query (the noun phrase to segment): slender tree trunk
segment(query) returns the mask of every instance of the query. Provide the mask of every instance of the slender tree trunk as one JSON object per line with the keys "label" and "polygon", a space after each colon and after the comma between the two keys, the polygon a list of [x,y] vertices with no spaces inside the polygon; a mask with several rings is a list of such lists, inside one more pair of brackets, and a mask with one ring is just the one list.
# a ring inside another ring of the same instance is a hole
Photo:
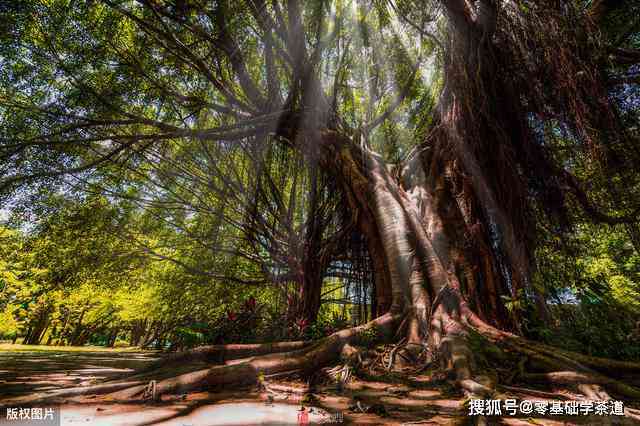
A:
{"label": "slender tree trunk", "polygon": [[131,331],[131,338],[130,342],[131,346],[137,346],[139,345],[146,327],[147,319],[134,321]]}
{"label": "slender tree trunk", "polygon": [[64,340],[67,339],[68,327],[70,320],[71,316],[69,310],[66,310],[65,320],[56,343],[58,345],[63,345],[68,343],[69,342]]}
{"label": "slender tree trunk", "polygon": [[300,295],[301,308],[299,317],[304,320],[308,324],[315,322],[321,305],[321,295],[323,278],[322,277],[322,271],[317,271],[317,266],[313,265],[308,265],[305,269],[305,274],[302,280]]}
{"label": "slender tree trunk", "polygon": [[[157,321],[153,321],[146,329],[146,332],[143,339],[142,340],[141,347],[144,348],[148,347],[157,336],[159,332],[159,326]],[[145,320],[145,324],[146,326],[146,322]]]}
{"label": "slender tree trunk", "polygon": [[82,323],[84,316],[86,312],[86,308],[82,310],[70,339],[69,344],[72,346],[77,346],[79,338],[82,332],[82,327],[83,327]]}
{"label": "slender tree trunk", "polygon": [[42,327],[41,333],[39,335],[35,344],[37,344],[39,345],[49,329],[50,321],[47,314],[47,318],[46,318]]}
{"label": "slender tree trunk", "polygon": [[116,327],[111,330],[106,346],[109,347],[113,348],[115,345],[120,328]]}
{"label": "slender tree trunk", "polygon": [[29,325],[27,329],[27,331],[23,339],[22,343],[27,345],[30,338],[32,330],[32,325]]}
{"label": "slender tree trunk", "polygon": [[52,333],[50,333],[46,343],[47,346],[51,344],[53,340],[56,335],[57,331],[57,326],[56,328],[55,324],[51,332]]}
{"label": "slender tree trunk", "polygon": [[154,321],[150,326],[141,346],[142,348],[146,348],[150,346],[154,341],[156,342],[155,346],[158,347],[160,339],[163,333],[163,325],[161,321]]}
{"label": "slender tree trunk", "polygon": [[38,345],[44,336],[49,325],[49,315],[51,310],[49,306],[41,309],[36,320],[34,325],[30,330],[29,336],[25,338],[25,344]]}
{"label": "slender tree trunk", "polygon": [[[327,256],[323,253],[322,234],[324,230],[320,218],[313,214],[307,220],[302,257],[302,268],[300,280],[301,286],[299,299],[301,304],[298,319],[304,320],[307,325],[315,322],[320,308],[322,287],[325,271],[328,266],[327,261]],[[320,203],[321,192],[320,185],[320,174],[314,158],[310,166],[311,167],[309,204],[308,208],[310,212],[316,212]]]}

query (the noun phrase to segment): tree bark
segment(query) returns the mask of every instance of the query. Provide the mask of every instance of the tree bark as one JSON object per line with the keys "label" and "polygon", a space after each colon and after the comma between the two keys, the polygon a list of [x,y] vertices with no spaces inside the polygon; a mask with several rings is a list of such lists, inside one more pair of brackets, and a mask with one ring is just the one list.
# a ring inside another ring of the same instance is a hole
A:
{"label": "tree bark", "polygon": [[299,318],[305,321],[306,324],[311,324],[315,322],[321,305],[321,295],[323,279],[323,271],[317,271],[317,265],[311,265],[312,261],[309,260],[305,269],[305,274],[302,280],[300,295],[301,307]]}
{"label": "tree bark", "polygon": [[78,342],[78,338],[79,339],[82,332],[82,323],[84,316],[86,312],[86,309],[83,309],[77,321],[70,339],[69,340],[69,345],[73,346],[77,346]]}
{"label": "tree bark", "polygon": [[146,327],[147,320],[146,319],[142,320],[138,320],[134,321],[131,329],[131,333],[130,346],[138,346]]}
{"label": "tree bark", "polygon": [[120,329],[119,327],[116,327],[111,330],[106,346],[109,347],[113,348],[115,345]]}

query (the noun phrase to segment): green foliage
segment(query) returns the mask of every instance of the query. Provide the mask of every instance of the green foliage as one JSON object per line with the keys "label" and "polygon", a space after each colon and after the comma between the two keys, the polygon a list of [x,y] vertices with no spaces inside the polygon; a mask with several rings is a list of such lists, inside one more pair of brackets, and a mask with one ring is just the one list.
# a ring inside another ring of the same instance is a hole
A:
{"label": "green foliage", "polygon": [[197,346],[205,341],[205,337],[204,333],[200,332],[188,327],[178,327],[175,332],[175,339],[179,340],[184,348],[191,348]]}
{"label": "green foliage", "polygon": [[[318,317],[317,321],[308,328],[305,334],[305,338],[312,340],[318,339],[329,335],[335,332],[343,329],[349,326],[348,320],[342,316],[342,314],[336,310],[333,310]],[[333,309],[337,309],[337,305],[333,305]]]}
{"label": "green foliage", "polygon": [[378,327],[375,325],[362,331],[358,334],[357,339],[357,343],[362,346],[369,348],[372,348],[375,344],[379,342],[382,337],[382,333]]}
{"label": "green foliage", "polygon": [[[437,33],[443,29],[433,16],[440,7],[434,2],[398,1],[299,1],[303,26],[295,38],[305,45],[323,48],[308,56],[318,60],[304,68],[318,74],[310,76],[296,68],[297,58],[288,51],[294,40],[281,40],[279,32],[294,34],[294,28],[280,28],[264,38],[249,2],[227,2],[227,9],[193,7],[192,2],[73,2],[62,0],[6,2],[0,8],[0,196],[23,200],[12,212],[14,228],[0,228],[0,337],[18,335],[56,343],[121,342],[123,337],[145,344],[191,346],[202,343],[250,342],[263,339],[320,338],[348,325],[345,311],[337,304],[323,304],[316,323],[293,326],[282,312],[281,289],[252,283],[271,285],[274,271],[295,272],[309,245],[295,237],[307,233],[309,222],[338,223],[343,219],[310,210],[310,198],[332,213],[346,200],[333,196],[335,183],[312,179],[317,170],[301,170],[307,155],[274,148],[272,134],[291,119],[275,111],[323,109],[321,105],[303,103],[321,98],[307,90],[316,76],[332,103],[328,115],[339,117],[335,125],[381,154],[384,160],[399,164],[432,128],[444,80],[439,69],[445,60],[433,39],[398,21],[404,17]],[[592,353],[627,358],[637,356],[634,319],[640,314],[640,257],[631,242],[638,230],[580,225],[571,231],[555,225],[538,231],[537,272],[531,287],[555,304],[551,311],[560,321],[549,326],[537,319],[531,294],[523,290],[502,298],[510,314],[523,320],[524,331],[541,339]],[[539,126],[555,168],[564,168],[592,186],[588,197],[606,202],[610,184],[639,174],[602,176],[601,163],[584,154],[560,118],[551,118]],[[627,16],[639,13],[636,3],[624,0],[609,14],[598,35],[612,45],[637,49],[640,41]],[[589,125],[588,117],[542,104],[569,94],[545,96],[541,94],[521,101],[552,116],[575,115]],[[537,68],[536,60],[550,67],[564,58],[546,51],[517,69]],[[528,196],[536,196],[557,176],[534,176]],[[210,16],[218,13],[239,48],[222,47],[223,27]],[[567,79],[550,88],[573,87],[580,73],[563,72]],[[389,115],[371,133],[362,127],[387,111]],[[533,15],[535,2],[518,2],[524,18]],[[345,298],[338,281],[327,285],[337,299]],[[619,207],[612,201],[612,213],[628,213],[632,204]],[[281,19],[272,2],[264,8],[268,16]],[[544,207],[552,210],[564,201],[551,199]],[[541,80],[525,81],[525,87],[545,86]],[[546,34],[529,34],[530,45]],[[365,334],[362,341],[371,343],[378,336]],[[629,67],[616,66],[615,73],[629,72]],[[239,128],[250,136],[236,139]],[[61,179],[62,171],[74,177],[69,181]],[[253,296],[256,309],[244,305]],[[512,151],[501,140],[494,145]],[[583,223],[577,208],[574,222]],[[533,165],[534,158],[518,165]],[[309,191],[318,183],[322,191]],[[265,102],[251,100],[268,96]]]}
{"label": "green foliage", "polygon": [[[152,327],[162,328],[164,336],[185,347],[217,340],[232,341],[236,337],[242,341],[255,340],[258,326],[242,308],[250,289],[241,287],[235,292],[232,284],[195,276],[176,263],[159,256],[171,256],[189,261],[179,250],[160,245],[158,240],[184,242],[184,237],[163,226],[149,226],[146,216],[124,204],[114,204],[102,196],[81,200],[53,198],[46,201],[50,207],[34,227],[26,232],[0,227],[0,309],[1,321],[0,338],[11,338],[16,334],[26,337],[30,331],[42,328],[42,335],[33,343],[83,344],[87,342],[104,345],[113,337],[118,343],[118,336],[130,338],[135,324],[146,323],[144,334],[153,333]],[[234,309],[241,314],[242,320],[216,325],[215,318],[221,318]],[[260,306],[271,294],[268,288],[252,292],[258,297]],[[233,267],[239,270],[242,266],[236,263]],[[200,256],[199,250],[191,255]]]}
{"label": "green foliage", "polygon": [[10,304],[4,311],[0,312],[0,339],[7,338],[13,338],[18,330],[18,323],[15,319]]}
{"label": "green foliage", "polygon": [[592,226],[582,225],[564,240],[550,235],[537,256],[539,264],[535,284],[547,292],[553,323],[548,325],[541,324],[530,301],[526,307],[529,312],[527,327],[531,335],[544,341],[572,350],[584,352],[592,355],[632,360],[640,357],[640,322],[640,256],[631,241],[625,227]]}
{"label": "green foliage", "polygon": [[558,307],[556,313],[560,319],[545,337],[546,342],[574,351],[596,356],[627,360],[637,360],[640,356],[640,323],[637,316],[631,316],[624,306],[598,302],[600,303],[584,303],[577,305]]}

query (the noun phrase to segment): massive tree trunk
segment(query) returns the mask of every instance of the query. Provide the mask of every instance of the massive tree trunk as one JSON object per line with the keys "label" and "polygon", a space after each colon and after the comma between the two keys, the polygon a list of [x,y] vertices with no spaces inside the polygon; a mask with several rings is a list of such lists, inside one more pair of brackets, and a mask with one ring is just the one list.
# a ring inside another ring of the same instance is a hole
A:
{"label": "massive tree trunk", "polygon": [[[393,176],[378,155],[354,145],[350,140],[336,133],[326,132],[323,139],[328,152],[327,162],[333,164],[351,207],[357,214],[362,232],[373,249],[371,254],[380,272],[385,272],[384,278],[376,281],[377,294],[391,296],[389,309],[392,314],[403,314],[407,316],[406,341],[416,349],[428,342],[433,352],[447,354],[441,359],[450,361],[457,357],[456,374],[459,381],[471,379],[470,362],[462,362],[465,357],[470,358],[463,343],[466,333],[466,327],[471,313],[461,287],[459,275],[472,282],[466,286],[474,289],[476,296],[491,295],[492,286],[485,286],[486,291],[482,292],[476,287],[475,270],[487,274],[494,282],[498,281],[493,264],[482,257],[474,259],[451,238],[452,231],[463,224],[456,200],[444,185],[443,179],[431,176],[427,179],[406,178],[404,182]],[[502,319],[498,308],[489,319],[499,325]],[[422,160],[415,168],[421,169],[423,165]],[[495,297],[493,302],[498,303],[500,298]]]}
{"label": "massive tree trunk", "polygon": [[[517,289],[527,281],[527,255],[515,231],[524,228],[501,210],[522,201],[523,194],[515,193],[510,200],[503,200],[496,187],[509,179],[519,179],[515,171],[499,167],[506,147],[496,142],[504,140],[504,133],[515,139],[522,135],[522,123],[513,113],[513,100],[497,98],[492,81],[490,30],[493,10],[483,10],[476,22],[470,22],[465,9],[458,9],[455,2],[448,2],[447,7],[451,34],[445,60],[445,85],[437,110],[435,129],[423,145],[416,150],[400,173],[392,174],[380,156],[333,132],[325,132],[321,139],[327,153],[323,165],[340,181],[361,231],[366,238],[377,274],[376,295],[382,298],[375,304],[388,305],[392,313],[408,313],[406,336],[409,344],[420,345],[426,341],[434,352],[460,352],[460,359],[465,358],[463,342],[470,316],[502,329],[515,329],[518,320],[508,314],[500,295],[517,296]],[[457,375],[460,380],[469,379],[469,366],[458,365]],[[475,115],[483,106],[487,110],[481,118]]]}
{"label": "massive tree trunk", "polygon": [[480,1],[472,15],[464,2],[451,1],[444,3],[449,25],[449,36],[444,68],[445,79],[433,130],[423,145],[416,150],[400,173],[393,174],[380,156],[334,131],[325,131],[320,138],[325,154],[321,164],[332,172],[341,185],[362,233],[366,238],[377,272],[376,295],[381,297],[376,304],[389,305],[390,312],[408,314],[406,334],[408,343],[416,346],[426,343],[453,370],[459,382],[470,384],[469,389],[480,389],[473,380],[473,359],[466,343],[468,330],[472,325],[518,331],[517,312],[507,312],[502,296],[517,298],[529,282],[528,226],[525,195],[518,170],[509,167],[514,150],[525,159],[533,156],[525,142],[532,138],[516,92],[511,90],[507,81],[497,81],[496,56],[491,38],[495,27],[496,10],[490,1]]}

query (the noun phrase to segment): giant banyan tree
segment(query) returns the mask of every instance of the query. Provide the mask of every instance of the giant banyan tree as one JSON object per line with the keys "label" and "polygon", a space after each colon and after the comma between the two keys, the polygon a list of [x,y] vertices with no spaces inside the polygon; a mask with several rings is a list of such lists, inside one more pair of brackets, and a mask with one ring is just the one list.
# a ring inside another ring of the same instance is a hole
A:
{"label": "giant banyan tree", "polygon": [[[333,362],[365,332],[375,328],[380,339],[402,340],[405,359],[426,350],[464,391],[474,395],[491,395],[495,384],[476,363],[470,335],[530,360],[521,377],[578,387],[587,396],[602,399],[615,395],[639,399],[640,391],[620,379],[640,372],[640,364],[595,358],[559,350],[522,338],[520,317],[504,301],[521,295],[535,301],[540,318],[547,316],[544,289],[533,285],[536,241],[543,229],[561,234],[580,221],[621,224],[637,244],[638,135],[631,109],[620,105],[613,90],[634,84],[640,53],[631,43],[638,35],[631,2],[490,0],[394,1],[205,0],[139,1],[106,0],[71,6],[59,0],[46,5],[12,6],[1,13],[12,18],[2,41],[3,84],[0,105],[6,127],[2,132],[2,189],[6,195],[42,185],[88,185],[118,197],[133,197],[131,187],[139,187],[138,200],[151,210],[180,205],[235,225],[241,243],[223,246],[210,241],[214,251],[237,254],[260,264],[261,279],[297,281],[300,291],[296,314],[312,322],[319,309],[321,284],[335,265],[348,263],[352,240],[364,245],[371,275],[373,321],[313,342],[227,348],[226,356],[256,355],[244,361],[159,380],[158,392],[166,393],[207,386],[257,382],[260,375],[311,371]],[[81,389],[128,399],[141,396],[146,387],[126,382]],[[562,150],[552,140],[558,131],[565,135]],[[214,193],[218,202],[212,207],[206,196]],[[210,234],[193,236],[205,243]]]}

